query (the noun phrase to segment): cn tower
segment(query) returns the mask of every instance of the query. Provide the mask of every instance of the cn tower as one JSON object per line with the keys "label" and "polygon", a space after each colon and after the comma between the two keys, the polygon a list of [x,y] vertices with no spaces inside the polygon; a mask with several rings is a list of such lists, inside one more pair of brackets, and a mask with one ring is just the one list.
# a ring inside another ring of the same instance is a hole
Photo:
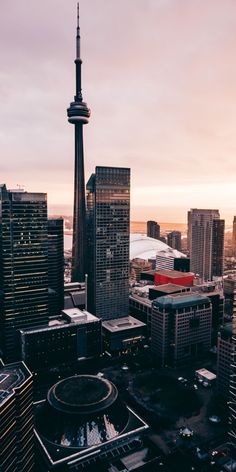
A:
{"label": "cn tower", "polygon": [[84,162],[83,139],[83,125],[88,123],[88,120],[90,116],[90,111],[83,99],[82,95],[81,78],[81,68],[82,62],[80,54],[80,38],[79,15],[79,4],[77,4],[77,24],[76,47],[76,57],[75,61],[76,69],[76,94],[73,101],[67,111],[68,121],[74,125],[75,129],[75,161],[74,184],[74,198],[73,221],[73,234],[72,257],[72,273],[71,280],[74,281],[80,282],[84,281],[85,275],[85,243],[85,223],[86,219],[85,196]]}

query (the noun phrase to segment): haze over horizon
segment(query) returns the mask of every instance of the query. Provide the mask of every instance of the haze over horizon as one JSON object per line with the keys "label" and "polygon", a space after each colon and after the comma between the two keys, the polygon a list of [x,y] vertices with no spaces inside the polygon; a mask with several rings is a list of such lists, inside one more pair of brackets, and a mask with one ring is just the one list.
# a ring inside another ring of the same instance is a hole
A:
{"label": "haze over horizon", "polygon": [[[85,166],[87,179],[96,165],[129,166],[132,171],[132,220],[148,220],[186,222],[188,208],[219,208],[222,217],[230,224],[236,211],[232,204],[236,201],[236,137],[235,133],[236,111],[236,69],[235,56],[236,4],[234,0],[206,0],[200,4],[194,0],[121,0],[119,4],[114,0],[80,0],[80,17],[82,52],[83,97],[91,109],[90,123],[84,128]],[[56,205],[72,208],[74,148],[73,127],[67,123],[66,110],[73,98],[75,87],[74,70],[76,14],[76,1],[50,0],[44,2],[23,0],[13,5],[3,0],[1,7],[0,28],[1,69],[0,76],[0,91],[1,107],[0,114],[1,182],[5,182],[9,188],[23,185],[27,191],[47,191],[50,214]]]}

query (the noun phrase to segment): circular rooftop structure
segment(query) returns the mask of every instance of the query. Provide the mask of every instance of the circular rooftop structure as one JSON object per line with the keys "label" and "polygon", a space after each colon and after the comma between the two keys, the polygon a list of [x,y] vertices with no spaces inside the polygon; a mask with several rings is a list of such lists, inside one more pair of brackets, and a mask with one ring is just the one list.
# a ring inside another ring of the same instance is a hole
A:
{"label": "circular rooftop structure", "polygon": [[47,442],[61,448],[69,448],[82,449],[101,444],[118,436],[124,431],[128,424],[129,420],[129,411],[125,405],[119,400],[118,392],[113,383],[103,378],[89,375],[80,375],[64,379],[57,383],[49,390],[46,401],[39,407],[36,416],[36,430],[43,438]]}
{"label": "circular rooftop structure", "polygon": [[53,386],[49,391],[47,397],[49,404],[54,408],[62,412],[74,414],[75,413],[90,414],[94,412],[100,411],[110,406],[116,399],[118,395],[116,387],[110,382],[105,379],[101,379],[95,376],[83,375],[75,376],[62,380]]}
{"label": "circular rooftop structure", "polygon": [[130,234],[130,261],[136,258],[140,258],[146,260],[152,258],[156,258],[157,254],[171,257],[178,258],[182,257],[186,258],[186,255],[181,252],[177,250],[172,248],[163,242],[159,240],[152,238],[146,236],[141,234]]}

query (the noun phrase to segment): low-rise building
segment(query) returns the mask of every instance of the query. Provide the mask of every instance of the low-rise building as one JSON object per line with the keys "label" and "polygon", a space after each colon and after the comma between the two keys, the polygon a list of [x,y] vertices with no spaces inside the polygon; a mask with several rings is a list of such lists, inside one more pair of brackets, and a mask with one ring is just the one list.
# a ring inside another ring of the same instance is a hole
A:
{"label": "low-rise building", "polygon": [[96,357],[101,354],[101,320],[90,313],[86,311],[82,311],[77,308],[72,308],[62,311],[62,315],[48,324],[38,328],[23,330],[20,331],[21,339],[22,358],[34,371],[50,367],[54,367],[71,363],[76,362],[81,359]]}
{"label": "low-rise building", "polygon": [[165,284],[172,283],[180,285],[187,287],[191,287],[193,285],[194,275],[193,273],[189,272],[179,272],[181,271],[162,269],[164,270],[159,270],[155,273],[154,282],[156,286]]}
{"label": "low-rise building", "polygon": [[102,322],[103,344],[103,350],[111,354],[127,354],[131,352],[136,352],[143,348],[145,344],[147,336],[147,329],[146,324],[131,316],[109,320]]}
{"label": "low-rise building", "polygon": [[162,296],[169,295],[176,293],[190,292],[190,288],[185,286],[172,283],[168,283],[163,285],[155,286],[149,288],[149,300],[153,300]]}

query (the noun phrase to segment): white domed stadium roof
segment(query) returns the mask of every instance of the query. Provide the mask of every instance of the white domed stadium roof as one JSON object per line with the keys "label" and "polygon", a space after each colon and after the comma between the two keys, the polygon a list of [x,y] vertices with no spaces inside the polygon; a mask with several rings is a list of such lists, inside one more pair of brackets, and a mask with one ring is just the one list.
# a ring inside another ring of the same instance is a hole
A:
{"label": "white domed stadium roof", "polygon": [[147,260],[151,258],[156,258],[156,255],[162,255],[166,257],[178,258],[181,257],[186,257],[186,255],[175,249],[173,249],[162,241],[140,234],[130,234],[130,260],[137,258],[141,258],[142,259]]}

